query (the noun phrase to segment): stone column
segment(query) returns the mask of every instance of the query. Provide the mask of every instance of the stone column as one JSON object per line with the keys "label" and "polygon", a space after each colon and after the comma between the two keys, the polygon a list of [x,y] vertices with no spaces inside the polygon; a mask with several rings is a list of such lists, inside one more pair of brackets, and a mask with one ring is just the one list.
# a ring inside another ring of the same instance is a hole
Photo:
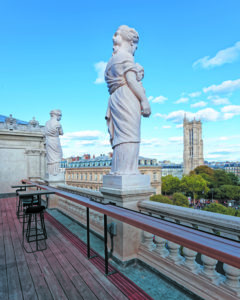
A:
{"label": "stone column", "polygon": [[[138,203],[144,200],[148,200],[151,195],[155,193],[155,191],[150,185],[150,177],[147,175],[107,175],[103,177],[103,185],[100,190],[104,197],[104,203],[111,203],[117,206],[129,209],[138,211]],[[141,242],[141,230],[137,228],[108,217],[108,223],[113,222],[117,224],[116,236],[114,236],[114,247],[113,256],[122,261],[122,262],[126,262],[137,257],[138,248]],[[109,234],[108,239],[109,241]]]}

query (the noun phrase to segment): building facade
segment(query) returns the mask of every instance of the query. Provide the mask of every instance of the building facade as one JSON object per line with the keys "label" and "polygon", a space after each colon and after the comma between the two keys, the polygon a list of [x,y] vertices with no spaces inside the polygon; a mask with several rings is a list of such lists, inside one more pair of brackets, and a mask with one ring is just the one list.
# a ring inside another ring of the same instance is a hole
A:
{"label": "building facade", "polygon": [[21,121],[14,118],[11,115],[8,117],[0,115],[0,189],[0,193],[7,193],[12,192],[11,185],[19,184],[21,179],[27,178],[32,179],[39,179],[44,178],[46,168],[44,140],[44,127],[39,125],[39,123],[34,119],[28,122]]}
{"label": "building facade", "polygon": [[[65,178],[66,184],[73,186],[91,189],[95,190],[99,190],[102,186],[103,176],[109,174],[111,167],[112,157],[103,155],[98,157],[90,159],[83,159],[75,160],[71,162],[67,162],[67,160],[62,161],[62,168],[66,167],[65,168]],[[157,164],[157,160],[147,158],[139,157],[139,170],[142,174],[149,175],[151,180],[151,186],[155,189],[157,194],[161,194],[161,167]]]}
{"label": "building facade", "polygon": [[214,169],[220,169],[224,170],[229,173],[233,173],[234,174],[240,178],[240,163],[238,162],[208,162],[205,164]]}
{"label": "building facade", "polygon": [[184,137],[184,143],[183,164],[183,174],[188,175],[190,171],[194,170],[197,167],[204,164],[203,151],[202,129],[202,124],[200,120],[198,121],[194,120],[192,121],[188,121],[186,117],[185,115],[183,123]]}
{"label": "building facade", "polygon": [[167,164],[160,164],[162,169],[162,177],[164,176],[171,175],[175,177],[179,177],[177,178],[181,179],[183,175],[183,165],[181,164],[169,163]]}

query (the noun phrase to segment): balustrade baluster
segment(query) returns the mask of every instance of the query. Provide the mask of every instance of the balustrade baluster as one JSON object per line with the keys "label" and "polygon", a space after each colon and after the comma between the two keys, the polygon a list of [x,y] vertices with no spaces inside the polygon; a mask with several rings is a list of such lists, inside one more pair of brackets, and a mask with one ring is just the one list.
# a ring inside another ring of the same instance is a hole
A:
{"label": "balustrade baluster", "polygon": [[217,260],[212,258],[205,255],[201,255],[201,259],[203,263],[203,267],[202,272],[206,277],[213,281],[216,281],[219,277],[220,275],[216,272],[216,268]]}
{"label": "balustrade baluster", "polygon": [[162,238],[158,236],[155,236],[155,240],[156,248],[153,250],[156,252],[161,256],[164,257],[168,256],[169,252],[166,248],[165,246],[166,244],[166,239]]}
{"label": "balustrade baluster", "polygon": [[176,263],[181,263],[183,261],[183,257],[181,256],[179,252],[180,247],[181,246],[173,242],[169,241],[167,243],[169,251],[168,259],[169,259],[175,262]]}
{"label": "balustrade baluster", "polygon": [[237,290],[240,295],[240,269],[239,269],[227,264],[223,264],[223,268],[225,272],[226,280],[224,282],[226,285],[234,289],[235,290]]}
{"label": "balustrade baluster", "polygon": [[197,252],[185,247],[183,249],[184,259],[185,257],[184,265],[185,267],[195,273],[200,269],[200,267],[197,263],[195,259],[196,259]]}
{"label": "balustrade baluster", "polygon": [[154,243],[153,242],[153,234],[149,233],[150,232],[143,231],[144,243],[144,245],[149,249],[147,250],[152,251],[155,247]]}

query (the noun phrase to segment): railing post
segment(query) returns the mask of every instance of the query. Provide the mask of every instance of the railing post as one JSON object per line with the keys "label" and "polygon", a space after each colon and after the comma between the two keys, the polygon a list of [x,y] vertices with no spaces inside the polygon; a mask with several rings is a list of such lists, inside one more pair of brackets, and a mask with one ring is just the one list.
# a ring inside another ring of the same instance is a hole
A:
{"label": "railing post", "polygon": [[107,215],[104,214],[104,237],[105,253],[105,274],[107,277],[108,273],[108,254],[107,239]]}
{"label": "railing post", "polygon": [[89,208],[88,206],[86,210],[87,224],[87,256],[89,260],[90,258],[90,235],[89,220]]}

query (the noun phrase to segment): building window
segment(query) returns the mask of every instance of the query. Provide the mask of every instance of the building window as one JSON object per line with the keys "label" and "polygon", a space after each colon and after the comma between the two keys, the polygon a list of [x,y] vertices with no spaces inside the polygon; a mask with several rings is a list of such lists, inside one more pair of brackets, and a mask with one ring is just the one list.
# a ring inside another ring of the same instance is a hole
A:
{"label": "building window", "polygon": [[97,174],[94,175],[94,180],[97,181]]}

